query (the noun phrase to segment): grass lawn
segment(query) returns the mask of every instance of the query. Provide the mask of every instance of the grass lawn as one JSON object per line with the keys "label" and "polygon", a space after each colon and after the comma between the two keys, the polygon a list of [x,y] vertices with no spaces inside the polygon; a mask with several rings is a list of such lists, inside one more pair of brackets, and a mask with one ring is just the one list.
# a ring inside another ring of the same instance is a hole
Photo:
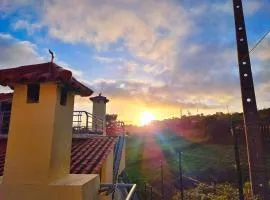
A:
{"label": "grass lawn", "polygon": [[[182,150],[182,163],[184,175],[190,177],[197,179],[204,182],[236,182],[235,169],[234,150],[232,145],[224,145],[212,144],[193,142],[182,137],[177,136],[173,134],[155,134],[151,135],[130,136],[127,140],[127,170],[130,177],[135,181],[139,179],[145,180],[149,182],[153,182],[160,177],[160,163],[162,160],[165,175],[165,179],[174,179],[169,181],[173,182],[177,180],[178,166],[178,152]],[[241,160],[243,166],[245,177],[247,177],[247,168],[246,151],[244,147],[242,147],[240,152]]]}

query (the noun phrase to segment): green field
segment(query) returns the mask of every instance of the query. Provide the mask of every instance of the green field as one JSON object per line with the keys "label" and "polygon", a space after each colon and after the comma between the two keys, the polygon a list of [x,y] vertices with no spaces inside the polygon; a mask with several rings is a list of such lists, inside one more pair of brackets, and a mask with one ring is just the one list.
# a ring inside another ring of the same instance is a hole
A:
{"label": "green field", "polygon": [[[134,180],[140,179],[145,180],[151,183],[160,176],[160,161],[162,160],[164,166],[165,176],[166,179],[170,179],[177,176],[178,168],[178,152],[182,150],[182,163],[184,175],[205,182],[236,182],[235,169],[234,150],[232,145],[228,145],[212,144],[193,142],[182,137],[179,137],[171,133],[166,133],[168,134],[150,135],[130,136],[127,140],[127,170],[130,177]],[[241,147],[240,154],[244,177],[247,178],[247,161],[244,147]],[[167,180],[172,182],[175,180]]]}

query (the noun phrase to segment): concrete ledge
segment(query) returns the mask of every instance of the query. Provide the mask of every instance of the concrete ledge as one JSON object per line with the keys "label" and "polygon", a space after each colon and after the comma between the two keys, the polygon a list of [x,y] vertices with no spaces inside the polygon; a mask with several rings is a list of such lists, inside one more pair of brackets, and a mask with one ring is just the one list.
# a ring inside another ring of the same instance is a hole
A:
{"label": "concrete ledge", "polygon": [[98,192],[100,185],[99,176],[91,174],[90,175],[78,174],[70,174],[66,176],[55,181],[54,181],[48,185],[20,185],[2,184],[2,179],[0,176],[0,200],[19,200],[17,199],[24,200],[98,200]]}

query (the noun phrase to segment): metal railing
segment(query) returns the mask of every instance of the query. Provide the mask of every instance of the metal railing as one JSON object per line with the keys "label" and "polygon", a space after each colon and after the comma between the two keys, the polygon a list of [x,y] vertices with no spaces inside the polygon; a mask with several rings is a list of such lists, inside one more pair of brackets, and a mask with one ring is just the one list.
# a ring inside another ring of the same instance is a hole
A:
{"label": "metal railing", "polygon": [[[132,184],[134,184],[130,179],[126,171],[124,169],[118,177],[118,179],[119,183]],[[133,199],[131,200],[140,200],[138,190],[140,190],[139,187],[140,189],[139,185],[136,185],[136,189],[132,197]],[[152,197],[152,195],[149,196]],[[149,199],[152,200],[152,198]]]}
{"label": "metal railing", "polygon": [[[100,184],[100,192],[110,191],[114,190],[115,191],[116,189],[120,189],[119,192],[122,192],[120,193],[124,196],[125,195],[127,196],[121,199],[117,199],[118,200],[122,200],[122,199],[129,200],[133,200],[134,195],[136,190],[136,184],[129,184],[119,183],[117,184]],[[125,189],[123,190],[125,191],[121,190],[122,189]],[[126,194],[123,194],[124,193]]]}
{"label": "metal railing", "polygon": [[105,128],[105,124],[104,120],[101,119],[86,111],[73,111],[73,133],[76,134],[82,134],[86,133],[91,134],[101,134],[104,132]]}
{"label": "metal railing", "polygon": [[0,114],[0,134],[6,134],[8,133],[10,120],[11,112],[9,111],[1,111]]}
{"label": "metal railing", "polygon": [[[82,134],[86,133],[91,134],[102,134],[105,130],[105,120],[103,120],[97,117],[86,111],[73,111],[73,123],[72,125],[74,134]],[[8,133],[8,131],[10,120],[11,112],[9,111],[1,111],[0,114],[0,134],[4,135]]]}
{"label": "metal railing", "polygon": [[[255,125],[250,125],[246,128],[253,128],[251,127],[255,128],[254,127],[258,129],[258,131],[262,136],[263,142],[267,144],[270,144],[270,122],[261,122],[254,126]],[[245,127],[243,123],[240,123],[235,125],[235,129],[240,135],[242,134],[243,136],[244,132]]]}
{"label": "metal railing", "polygon": [[106,124],[106,131],[107,135],[113,136],[117,136],[124,135],[126,131],[125,130],[125,126],[124,122],[120,121],[107,121]]}

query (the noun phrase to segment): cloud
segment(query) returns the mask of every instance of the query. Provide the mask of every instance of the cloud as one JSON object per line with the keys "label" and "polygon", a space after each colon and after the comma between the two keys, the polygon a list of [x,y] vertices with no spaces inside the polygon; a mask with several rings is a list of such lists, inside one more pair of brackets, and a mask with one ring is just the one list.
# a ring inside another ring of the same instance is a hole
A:
{"label": "cloud", "polygon": [[[253,72],[253,76],[255,80],[255,84],[256,82],[259,90],[261,89],[258,87],[267,88],[266,85],[269,84],[270,70],[269,66],[270,60],[270,34],[268,34],[265,38],[254,50],[250,56],[251,57],[251,61]],[[263,95],[260,96],[263,98]],[[267,94],[266,90],[265,91]]]}
{"label": "cloud", "polygon": [[[243,2],[243,6],[245,14],[248,15],[252,15],[256,13],[262,6],[263,4],[263,0],[251,0]],[[222,12],[226,13],[233,14],[233,6],[231,1],[227,1],[225,2],[221,2],[212,4],[212,9],[218,12]]]}
{"label": "cloud", "polygon": [[[13,37],[12,35],[4,33],[0,33],[0,69],[15,67],[32,64],[46,62],[47,59],[46,59],[37,52],[37,46],[29,41],[19,40]],[[72,71],[73,75],[77,77],[81,77],[83,73],[80,70],[76,70],[69,65],[63,61],[56,59],[56,63],[62,67],[71,71]]]}
{"label": "cloud", "polygon": [[[233,101],[234,97],[239,96],[240,91],[237,71],[236,52],[233,43],[234,39],[227,40],[234,37],[232,16],[228,22],[227,14],[232,12],[232,3],[217,3],[204,5],[199,4],[189,11],[184,8],[181,4],[177,4],[173,1],[140,1],[136,0],[98,1],[94,0],[90,1],[81,0],[79,1],[67,0],[64,5],[61,0],[54,0],[45,4],[42,21],[46,25],[51,36],[69,43],[88,43],[95,46],[100,51],[107,50],[109,45],[116,44],[123,45],[134,58],[120,60],[113,58],[97,56],[95,58],[104,64],[115,65],[121,74],[132,79],[140,73],[153,77],[162,82],[167,87],[154,87],[143,82],[135,83],[124,78],[111,82],[101,81],[98,88],[114,97],[133,98],[140,97],[145,102],[158,102],[169,103],[175,106],[181,104],[193,104],[198,98],[203,96],[205,104],[216,107],[228,104],[240,105],[240,101]],[[244,5],[248,15],[254,14],[263,4],[259,1],[252,0]],[[211,37],[218,35],[224,36],[219,38]],[[193,43],[194,37],[198,42]],[[227,33],[223,34],[225,29]]]}
{"label": "cloud", "polygon": [[[104,49],[108,46],[122,40],[124,46],[128,48],[134,55],[141,56],[151,54],[152,58],[164,53],[167,49],[166,45],[172,45],[173,41],[168,41],[167,37],[175,41],[179,37],[184,36],[188,33],[191,23],[187,16],[185,11],[181,6],[170,1],[165,2],[160,0],[137,1],[137,0],[130,1],[126,0],[106,1],[90,0],[92,1],[81,0],[77,1],[73,0],[68,0],[64,2],[61,0],[53,0],[45,4],[44,11],[42,15],[42,21],[48,28],[49,34],[53,37],[70,43],[74,43],[78,42],[94,44],[100,50]],[[158,47],[161,47],[161,53],[156,53]]]}
{"label": "cloud", "polygon": [[20,20],[16,21],[13,25],[13,28],[14,30],[25,29],[29,35],[31,35],[36,31],[41,29],[42,27],[42,25],[38,23],[32,23],[32,24],[25,20]]}
{"label": "cloud", "polygon": [[132,102],[140,102],[140,104],[143,104],[148,107],[158,107],[162,106],[171,107],[181,107],[185,109],[193,109],[197,107],[205,109],[223,108],[226,101],[233,99],[233,95],[225,94],[221,91],[205,95],[204,90],[199,93],[191,95],[189,90],[180,86],[174,86],[172,87],[161,82],[155,82],[136,80],[97,80],[89,84],[92,89],[93,87],[95,91],[100,91],[104,94],[113,99],[123,99],[128,100]]}
{"label": "cloud", "polygon": [[110,57],[100,56],[94,56],[93,58],[101,63],[105,64],[109,64],[123,61],[123,59],[121,58]]}
{"label": "cloud", "polygon": [[[50,0],[39,5],[38,16],[39,21],[32,24],[22,19],[13,24],[14,29],[26,29],[30,35],[41,27],[45,26],[49,36],[69,44],[86,44],[97,50],[92,58],[99,62],[101,67],[110,67],[109,71],[104,72],[109,80],[96,79],[84,81],[91,87],[113,98],[129,100],[150,106],[163,106],[193,108],[197,106],[207,109],[222,108],[228,105],[240,109],[241,105],[234,27],[231,2],[219,1],[212,2],[207,0],[199,1],[177,1],[149,0],[145,1],[139,0]],[[256,84],[258,88],[267,88],[260,91],[266,91],[268,87],[266,85],[268,72],[267,61],[269,64],[269,39],[264,43],[254,51],[256,59],[255,65],[258,66],[255,74]],[[251,16],[263,8],[263,1],[257,0],[244,1],[245,14]],[[24,44],[28,49],[28,53],[32,48],[32,54],[36,54],[36,46],[28,42]],[[84,73],[79,70],[74,73],[81,77]],[[57,61],[62,65],[71,68],[68,64]],[[19,5],[28,5],[23,0]],[[18,45],[21,41],[15,41],[14,46]],[[9,35],[2,35],[8,40]],[[264,94],[260,92],[259,96]]]}
{"label": "cloud", "polygon": [[126,76],[128,76],[132,74],[137,70],[138,66],[138,64],[134,61],[130,60],[132,61],[127,61],[123,62],[123,65],[118,66],[118,70],[120,70],[120,73]]}
{"label": "cloud", "polygon": [[81,78],[83,75],[83,71],[74,69],[74,68],[65,62],[57,59],[55,61],[56,64],[66,69],[71,71],[73,76],[78,77],[76,78]]}
{"label": "cloud", "polygon": [[28,41],[17,40],[17,39],[8,34],[0,33],[0,68],[15,67],[25,65],[42,62],[44,60],[43,57],[39,56],[37,52],[37,48],[36,45]]}
{"label": "cloud", "polygon": [[263,4],[263,0],[250,0],[252,1],[247,1],[247,3],[245,4],[243,4],[245,12],[247,13],[245,14],[251,15],[255,13],[261,8]]}
{"label": "cloud", "polygon": [[19,8],[31,6],[37,7],[37,6],[42,4],[42,1],[40,0],[0,0],[0,8],[1,14],[11,13],[15,11]]}
{"label": "cloud", "polygon": [[13,38],[10,34],[4,33],[0,33],[0,37],[4,40],[12,40]]}
{"label": "cloud", "polygon": [[270,63],[270,33],[268,33],[265,39],[260,45],[260,46],[256,48],[258,49],[255,49],[255,56],[259,59],[265,61],[267,61],[267,59]]}

